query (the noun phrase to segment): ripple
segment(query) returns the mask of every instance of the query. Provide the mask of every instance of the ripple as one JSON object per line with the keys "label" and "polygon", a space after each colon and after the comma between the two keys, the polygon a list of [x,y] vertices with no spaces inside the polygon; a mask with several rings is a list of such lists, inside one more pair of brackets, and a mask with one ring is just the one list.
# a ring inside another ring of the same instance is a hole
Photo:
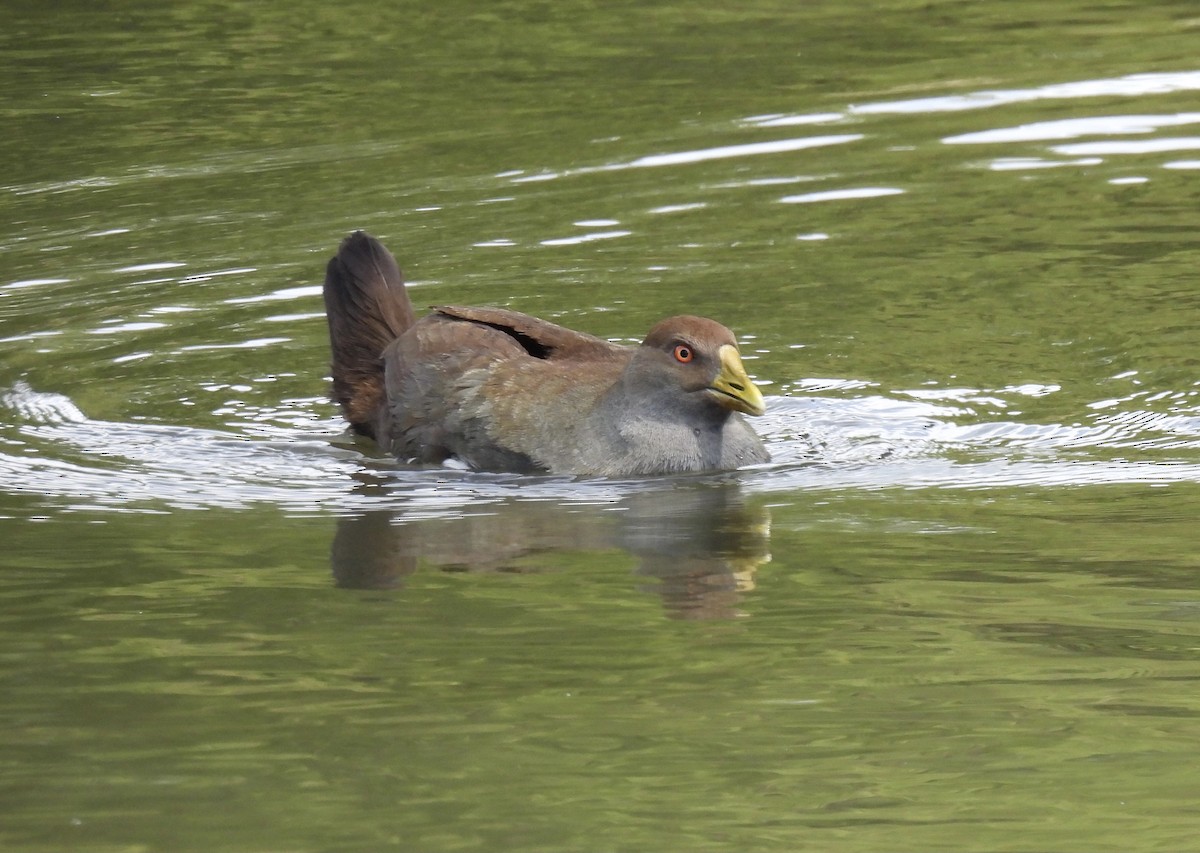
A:
{"label": "ripple", "polygon": [[86,416],[69,398],[62,394],[35,392],[25,381],[17,381],[11,388],[0,394],[0,405],[11,410],[18,418],[32,424],[49,424],[67,422],[81,422],[86,420]]}
{"label": "ripple", "polygon": [[39,331],[18,335],[2,338],[0,338],[0,343],[28,342],[44,338],[59,336],[63,335],[62,330],[47,330],[45,331]]}
{"label": "ripple", "polygon": [[148,331],[161,328],[165,328],[167,324],[153,321],[131,321],[129,322],[116,322],[115,324],[89,330],[88,334],[99,335],[118,334],[130,332]]}
{"label": "ripple", "polygon": [[1050,149],[1063,155],[1087,155],[1142,154],[1168,152],[1200,149],[1200,137],[1184,137],[1180,138],[1161,138],[1146,140],[1089,142],[1054,146]]}
{"label": "ripple", "polygon": [[641,168],[691,164],[705,161],[790,152],[857,141],[865,138],[860,134],[844,134],[838,135],[794,138],[763,142],[749,143],[645,156],[626,164],[625,168]]}
{"label": "ripple", "polygon": [[309,285],[280,289],[269,293],[246,297],[227,298],[223,301],[227,304],[248,304],[277,301],[287,301],[318,296],[322,295],[322,285]]}
{"label": "ripple", "polygon": [[113,272],[122,273],[135,273],[166,270],[186,266],[185,262],[150,262],[117,268]]}
{"label": "ripple", "polygon": [[239,342],[187,345],[178,349],[176,353],[200,351],[219,350],[255,349],[276,344],[289,342],[293,339],[286,337],[269,337],[267,338],[257,338]]}
{"label": "ripple", "polygon": [[1009,128],[1001,128],[969,133],[943,138],[942,142],[946,144],[983,144],[1072,139],[1084,136],[1097,135],[1148,134],[1162,127],[1200,123],[1200,113],[1157,115],[1122,115],[1076,118],[1032,123]]}
{"label": "ripple", "polygon": [[591,232],[575,236],[542,240],[540,244],[546,246],[557,246],[574,245],[629,236],[633,232],[626,230],[616,230],[603,232]]}
{"label": "ripple", "polygon": [[36,278],[34,279],[19,280],[0,286],[0,290],[15,290],[48,285],[71,283],[72,279],[64,278]]}
{"label": "ripple", "polygon": [[1040,100],[1071,100],[1100,97],[1133,97],[1200,90],[1200,71],[1133,74],[1117,78],[1106,78],[1053,84],[1028,89],[986,90],[963,94],[885,102],[854,106],[848,111],[852,114],[895,114],[948,112],[970,110]]}
{"label": "ripple", "polygon": [[810,183],[834,178],[838,175],[827,175],[821,176],[810,175],[806,176],[780,176],[760,178],[754,178],[720,183],[713,186],[720,189],[788,185],[799,183]]}
{"label": "ripple", "polygon": [[237,268],[233,268],[193,274],[180,279],[180,283],[193,283],[207,281],[219,277],[247,274],[257,272],[257,268],[253,267],[241,267]]}
{"label": "ripple", "polygon": [[[232,401],[218,412],[231,419],[228,430],[91,420],[66,396],[37,392],[20,382],[0,395],[0,407],[12,414],[11,425],[0,429],[7,452],[0,452],[0,479],[7,491],[35,495],[68,508],[156,513],[165,508],[243,507],[264,502],[297,515],[355,513],[368,504],[379,509],[379,497],[361,493],[364,476],[385,485],[388,504],[428,517],[450,517],[488,500],[512,499],[599,503],[616,501],[633,491],[659,487],[671,478],[615,481],[473,473],[444,468],[416,469],[362,451],[368,448],[344,437],[342,420],[330,416],[324,399],[305,398],[258,406]],[[963,404],[1007,408],[1007,397],[1043,397],[1057,392],[1058,385],[1033,383],[993,390],[968,388],[928,389],[842,399],[809,395],[819,391],[854,391],[870,384],[852,380],[800,380],[808,395],[769,398],[769,413],[754,421],[772,453],[773,462],[735,472],[691,477],[738,481],[749,492],[900,488],[985,489],[1018,485],[1048,487],[1090,484],[1200,482],[1200,462],[1187,455],[1162,456],[1200,450],[1200,414],[1191,411],[1165,414],[1134,408],[1096,416],[1089,424],[1042,424],[995,420],[958,424],[971,413]],[[249,388],[217,383],[209,391]]]}
{"label": "ripple", "polygon": [[904,194],[905,190],[899,188],[883,187],[863,187],[837,190],[823,191],[785,196],[778,200],[782,203],[794,204],[815,203],[842,200],[881,197]]}
{"label": "ripple", "polygon": [[648,213],[655,214],[668,214],[702,209],[708,207],[707,202],[694,202],[687,203],[664,205],[649,209]]}
{"label": "ripple", "polygon": [[988,164],[988,168],[993,171],[1015,171],[1098,165],[1104,161],[1099,158],[1082,158],[1074,160],[1051,160],[1035,157],[1009,157],[995,159]]}
{"label": "ripple", "polygon": [[225,151],[183,164],[153,164],[131,168],[118,175],[105,175],[5,186],[1,188],[16,195],[55,194],[90,189],[115,187],[138,182],[167,179],[209,178],[228,174],[243,175],[282,170],[327,162],[344,162],[347,158],[384,156],[403,146],[404,142],[389,140],[382,142],[370,141],[350,143],[341,140],[335,144],[321,144],[283,148]]}
{"label": "ripple", "polygon": [[749,117],[742,120],[743,125],[755,127],[777,127],[796,126],[836,122],[845,119],[845,114],[837,112],[829,113],[799,114],[794,115],[776,114]]}
{"label": "ripple", "polygon": [[720,146],[642,156],[626,162],[561,171],[548,171],[532,174],[523,174],[509,179],[514,183],[523,183],[548,181],[570,176],[631,169],[652,168],[694,164],[708,161],[792,152],[859,141],[865,137],[861,134],[833,135],[795,138]]}

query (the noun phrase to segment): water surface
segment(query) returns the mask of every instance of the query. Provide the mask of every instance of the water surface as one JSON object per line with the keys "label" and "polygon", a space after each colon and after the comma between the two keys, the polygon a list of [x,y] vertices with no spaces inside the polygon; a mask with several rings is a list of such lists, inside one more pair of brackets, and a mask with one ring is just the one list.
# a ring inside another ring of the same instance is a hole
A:
{"label": "water surface", "polygon": [[[75,3],[7,8],[0,16],[4,53],[0,258],[0,677],[0,846],[18,850],[1179,850],[1194,846],[1200,627],[1195,522],[1200,506],[1200,392],[1195,197],[1200,151],[1195,11],[1187,4],[888,3],[857,14],[836,3],[662,4],[217,4],[105,8]],[[418,304],[501,304],[629,343],[668,313],[706,313],[733,327],[771,409],[757,421],[775,460],[736,474],[614,482],[408,469],[349,439],[325,393],[328,354],[319,288],[324,263],[344,233],[367,227],[397,252]]]}

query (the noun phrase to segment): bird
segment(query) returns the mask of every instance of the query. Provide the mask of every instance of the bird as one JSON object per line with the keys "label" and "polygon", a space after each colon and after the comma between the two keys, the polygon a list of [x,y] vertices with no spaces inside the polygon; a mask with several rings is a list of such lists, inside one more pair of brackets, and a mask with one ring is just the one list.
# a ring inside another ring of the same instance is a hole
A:
{"label": "bird", "polygon": [[770,454],[743,416],[764,414],[764,396],[746,373],[733,332],[714,320],[684,314],[656,323],[639,346],[624,346],[516,311],[492,307],[436,306],[418,320],[395,258],[376,237],[357,230],[345,238],[327,265],[323,290],[331,347],[332,396],[353,432],[370,439],[403,462],[425,465],[460,465],[477,471],[621,478],[726,470],[769,461]]}

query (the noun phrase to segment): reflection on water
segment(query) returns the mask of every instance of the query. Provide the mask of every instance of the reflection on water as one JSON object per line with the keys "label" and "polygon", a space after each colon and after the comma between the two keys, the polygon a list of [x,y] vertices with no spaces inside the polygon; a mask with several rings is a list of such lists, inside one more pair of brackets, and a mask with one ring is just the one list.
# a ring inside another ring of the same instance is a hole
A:
{"label": "reflection on water", "polygon": [[[1142,97],[1200,90],[1200,71],[1189,71],[1133,74],[1116,78],[1104,78],[1054,83],[1026,89],[990,90],[900,101],[890,101],[854,106],[852,112],[864,114],[954,112],[987,108],[1043,100],[1064,100],[1078,103],[1082,99],[1105,97]],[[1085,101],[1080,104],[1080,109],[1086,109]]]}
{"label": "reflection on water", "polygon": [[[652,580],[645,588],[660,595],[669,616],[694,619],[729,618],[738,615],[738,594],[754,588],[756,570],[770,560],[768,511],[761,506],[747,506],[736,483],[701,480],[661,484],[632,492],[604,506],[569,505],[514,499],[496,502],[457,517],[434,519],[406,519],[404,511],[375,510],[340,517],[332,549],[333,574],[339,586],[354,588],[395,588],[422,563],[447,571],[486,572],[521,572],[530,556],[569,552],[625,551],[636,559],[635,575]],[[378,482],[364,490],[378,490]]]}

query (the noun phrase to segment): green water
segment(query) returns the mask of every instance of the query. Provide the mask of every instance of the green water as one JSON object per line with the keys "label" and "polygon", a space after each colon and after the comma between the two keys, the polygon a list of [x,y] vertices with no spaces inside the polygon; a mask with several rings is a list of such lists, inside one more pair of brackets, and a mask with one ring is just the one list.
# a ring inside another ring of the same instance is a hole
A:
{"label": "green water", "polygon": [[[1200,164],[1200,20],[1192,3],[973,2],[751,3],[399,3],[7,4],[0,12],[0,117],[0,680],[0,849],[25,851],[626,850],[700,851],[1185,850],[1197,847],[1200,680],[1200,296],[1195,203]],[[325,393],[328,351],[318,285],[326,259],[347,230],[367,227],[397,252],[419,304],[502,304],[626,342],[679,311],[711,315],[734,328],[771,409],[756,422],[776,460],[734,475],[617,483],[408,470],[348,440]]]}

